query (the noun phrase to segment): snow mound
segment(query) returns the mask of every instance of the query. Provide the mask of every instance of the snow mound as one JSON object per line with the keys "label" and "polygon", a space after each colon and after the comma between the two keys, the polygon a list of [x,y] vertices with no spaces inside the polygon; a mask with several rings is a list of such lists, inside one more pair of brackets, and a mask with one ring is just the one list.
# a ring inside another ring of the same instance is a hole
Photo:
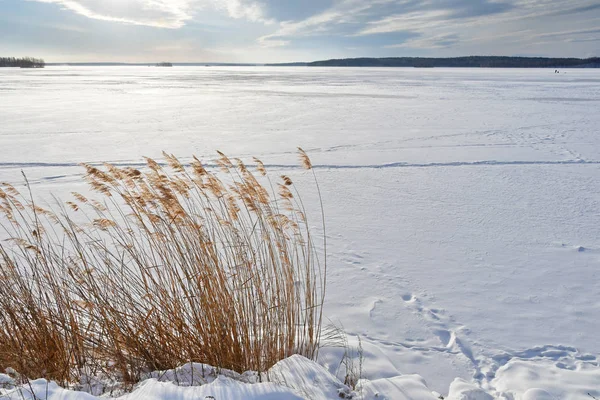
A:
{"label": "snow mound", "polygon": [[304,397],[308,399],[322,399],[351,398],[351,389],[341,382],[325,368],[317,363],[298,355],[294,355],[274,365],[268,372],[269,380],[284,386],[291,388]]}
{"label": "snow mound", "polygon": [[[424,378],[418,375],[406,375],[372,380],[361,379],[354,390],[345,385],[324,367],[301,356],[295,355],[276,364],[264,375],[253,372],[238,374],[232,371],[222,370],[203,364],[187,364],[177,369],[152,373],[130,393],[114,398],[107,394],[97,397],[91,394],[61,388],[55,383],[40,379],[18,387],[14,387],[14,382],[9,376],[0,374],[0,400],[97,400],[102,399],[125,400],[326,400],[334,399],[359,400],[436,400],[441,397],[429,388]],[[575,361],[570,364],[553,361],[513,359],[500,368],[487,391],[483,389],[476,383],[471,383],[459,378],[455,379],[450,386],[446,400],[582,400],[600,397],[600,371],[594,362]]]}
{"label": "snow mound", "polygon": [[[123,400],[182,400],[187,399],[210,400],[300,400],[304,399],[291,391],[292,390],[273,383],[246,384],[220,375],[212,382],[206,385],[193,387],[179,386],[172,383],[159,382],[155,379],[150,379],[142,383],[133,393],[117,398]],[[86,393],[66,390],[59,387],[54,383],[50,383],[43,379],[34,381],[23,387],[6,393],[2,398],[9,400],[96,400],[100,398]]]}
{"label": "snow mound", "polygon": [[375,380],[362,379],[354,392],[326,369],[322,366],[301,356],[295,355],[276,364],[269,372],[269,380],[291,388],[305,399],[317,400],[340,399],[383,400],[436,400],[437,398],[428,387],[424,379],[417,375],[407,375]]}
{"label": "snow mound", "polygon": [[[150,378],[139,384],[134,392],[117,398],[115,400],[289,400],[318,400],[341,399],[382,400],[435,400],[439,398],[428,388],[424,379],[417,375],[407,375],[370,381],[365,379],[361,380],[354,392],[322,366],[301,356],[295,355],[276,364],[262,377],[270,382],[258,382],[259,377],[257,373],[238,374],[231,371],[216,369],[204,364],[188,364],[177,369],[152,373]],[[40,379],[18,388],[0,389],[0,397],[4,400],[85,400],[110,399],[107,395],[99,397],[87,393],[64,389],[53,382]],[[0,381],[12,382],[9,377],[0,374]],[[463,397],[469,400],[476,398]]]}
{"label": "snow mound", "polygon": [[56,383],[47,381],[43,379],[39,379],[31,382],[28,384],[10,391],[5,392],[2,396],[2,399],[13,400],[94,400],[98,398],[86,393],[67,390],[59,387]]}
{"label": "snow mound", "polygon": [[523,396],[523,400],[557,400],[556,398],[546,391],[541,389],[529,389]]}
{"label": "snow mound", "polygon": [[133,394],[120,398],[124,400],[181,400],[186,399],[227,400],[231,399],[264,400],[302,400],[302,397],[295,394],[292,390],[273,383],[246,384],[223,376],[219,376],[211,383],[201,386],[193,387],[177,386],[171,383],[160,382],[155,379],[151,379],[142,384]]}
{"label": "snow mound", "polygon": [[482,389],[461,379],[457,378],[452,383],[449,391],[448,400],[495,400],[491,395],[487,393]]}
{"label": "snow mound", "polygon": [[600,398],[600,370],[595,363],[580,361],[569,364],[547,360],[535,360],[535,361],[516,359],[509,362],[497,371],[496,376],[492,383],[498,392],[510,395],[516,400],[580,400],[596,398]]}
{"label": "snow mound", "polygon": [[220,377],[226,377],[239,382],[248,383],[257,383],[261,381],[258,373],[254,372],[248,372],[241,374],[231,370],[218,368],[202,363],[188,363],[175,369],[160,371],[155,371],[144,376],[142,380],[151,379],[155,379],[160,382],[170,382],[174,383],[178,386],[199,386],[211,383]]}
{"label": "snow mound", "polygon": [[14,384],[14,380],[8,375],[4,374],[0,374],[0,385],[10,385]]}
{"label": "snow mound", "polygon": [[3,392],[3,390],[12,389],[15,387],[15,383],[13,379],[8,375],[0,373],[0,396]]}
{"label": "snow mound", "polygon": [[392,378],[374,380],[372,381],[361,381],[359,385],[357,398],[365,400],[436,400],[437,398],[427,386],[425,380],[421,377],[417,375],[406,375]]}

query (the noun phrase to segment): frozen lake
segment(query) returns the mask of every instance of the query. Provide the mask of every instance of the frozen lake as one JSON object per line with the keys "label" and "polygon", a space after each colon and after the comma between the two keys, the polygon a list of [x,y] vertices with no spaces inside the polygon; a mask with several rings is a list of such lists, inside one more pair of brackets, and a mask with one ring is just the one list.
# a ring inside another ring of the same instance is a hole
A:
{"label": "frozen lake", "polygon": [[[304,200],[316,208],[309,177],[296,166],[295,146],[302,146],[312,158],[323,192],[330,248],[327,317],[363,340],[366,377],[385,377],[418,372],[432,388],[444,394],[455,376],[473,381],[492,391],[502,392],[509,383],[517,395],[527,370],[529,383],[558,387],[582,396],[598,370],[600,310],[600,70],[555,70],[266,68],[176,67],[49,67],[43,70],[0,69],[0,181],[19,182],[22,169],[40,194],[51,192],[66,197],[72,190],[81,190],[79,162],[109,161],[118,164],[143,164],[142,155],[159,158],[163,149],[184,159],[194,154],[207,161],[217,148],[232,157],[259,156],[275,175],[282,170],[305,188]],[[324,352],[322,362],[336,369],[334,352]]]}

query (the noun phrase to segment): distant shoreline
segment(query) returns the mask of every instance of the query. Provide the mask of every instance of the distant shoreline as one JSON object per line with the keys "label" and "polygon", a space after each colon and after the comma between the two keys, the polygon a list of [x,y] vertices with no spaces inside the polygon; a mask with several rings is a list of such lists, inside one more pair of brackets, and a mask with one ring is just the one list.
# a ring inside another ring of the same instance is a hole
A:
{"label": "distant shoreline", "polygon": [[[257,66],[280,67],[377,67],[430,68],[547,68],[551,69],[568,68],[600,68],[600,57],[582,59],[577,58],[515,57],[488,56],[471,56],[467,57],[437,58],[407,57],[334,59],[310,62],[276,63],[183,63],[172,62],[172,66],[195,66],[214,67],[243,66],[252,67]],[[50,66],[153,66],[157,64],[143,63],[99,62],[100,63],[86,62],[80,63],[75,62],[71,63],[46,63]]]}
{"label": "distant shoreline", "polygon": [[334,59],[309,63],[308,66],[331,67],[403,67],[426,68],[442,67],[443,68],[600,68],[600,57],[589,58],[585,59],[573,58],[517,57],[490,56],[470,56],[466,57],[438,58],[406,57],[378,58],[366,58]]}

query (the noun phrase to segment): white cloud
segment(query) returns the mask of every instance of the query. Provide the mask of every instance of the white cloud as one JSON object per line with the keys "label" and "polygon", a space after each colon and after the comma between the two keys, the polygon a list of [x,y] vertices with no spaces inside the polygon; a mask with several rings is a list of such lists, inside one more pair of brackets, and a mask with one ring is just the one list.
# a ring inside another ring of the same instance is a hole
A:
{"label": "white cloud", "polygon": [[377,5],[389,2],[394,0],[372,0],[368,3],[361,0],[342,0],[337,2],[334,6],[320,13],[299,21],[285,21],[280,23],[277,31],[269,35],[264,36],[258,39],[259,44],[265,47],[284,46],[290,43],[290,41],[282,38],[310,36],[319,35],[329,31],[335,32],[337,26],[343,24],[360,23],[360,20],[357,18],[359,14]]}
{"label": "white cloud", "polygon": [[439,49],[451,47],[455,43],[459,42],[459,36],[456,34],[441,34],[439,35],[420,37],[414,39],[410,39],[400,44],[392,45],[388,45],[384,48],[408,48],[431,49]]}
{"label": "white cloud", "polygon": [[432,10],[430,11],[421,11],[395,15],[384,18],[380,20],[371,22],[362,30],[356,36],[405,31],[424,32],[432,28],[438,27],[440,22],[449,18],[451,14],[449,10]]}
{"label": "white cloud", "polygon": [[322,27],[331,22],[337,20],[340,16],[339,12],[330,11],[313,16],[299,22],[281,22],[278,31],[272,34],[264,36],[258,39],[259,44],[265,47],[274,47],[289,45],[289,41],[280,39],[281,37],[298,36],[302,36],[310,33],[315,34],[322,31]]}
{"label": "white cloud", "polygon": [[258,39],[258,43],[261,47],[268,48],[284,47],[289,45],[291,41],[270,38],[269,36],[265,36]]}
{"label": "white cloud", "polygon": [[[467,13],[459,19],[455,17],[454,10],[450,7],[439,6],[434,8],[390,15],[382,18],[366,22],[363,27],[354,36],[367,36],[375,34],[398,32],[411,32],[419,35],[397,44],[385,46],[387,48],[399,48],[425,50],[453,48],[466,54],[469,50],[490,52],[492,48],[502,45],[510,45],[511,52],[529,52],[537,45],[551,42],[535,42],[541,38],[564,38],[564,41],[587,40],[593,41],[594,37],[583,39],[575,36],[598,33],[597,29],[586,29],[555,32],[556,23],[566,27],[572,27],[585,21],[584,15],[594,18],[590,11],[600,8],[597,2],[588,0],[566,0],[559,2],[552,0],[513,0],[512,6],[500,12],[487,14]],[[429,3],[425,0],[421,5]]]}
{"label": "white cloud", "polygon": [[29,0],[39,2],[59,4],[66,9],[89,18],[131,24],[176,29],[185,25],[187,21],[191,20],[195,13],[203,9],[211,9],[221,11],[231,18],[238,19],[246,19],[253,22],[271,23],[266,19],[263,5],[252,0]]}
{"label": "white cloud", "polygon": [[[469,3],[465,1],[423,0],[417,3],[413,0],[335,0],[330,8],[320,13],[299,21],[281,22],[275,32],[261,37],[258,42],[263,47],[282,46],[292,43],[295,38],[311,36],[334,36],[355,37],[363,43],[371,36],[405,33],[413,36],[401,42],[380,47],[392,49],[436,50],[449,49],[462,53],[479,52],[490,52],[496,47],[510,53],[532,52],[537,35],[554,31],[557,25],[573,30],[579,25],[585,27],[594,26],[593,18],[599,18],[600,6],[597,0],[564,0],[560,2],[553,0],[488,0]],[[599,34],[586,31],[558,35],[565,41],[596,41]]]}
{"label": "white cloud", "polygon": [[[220,29],[203,43],[232,43],[245,49],[255,57],[260,49],[265,54],[296,54],[310,42],[312,48],[305,50],[312,59],[322,47],[327,49],[327,55],[338,50],[341,56],[351,47],[368,49],[371,54],[426,54],[445,55],[482,54],[546,54],[550,55],[585,54],[597,48],[600,32],[595,31],[600,19],[600,4],[595,0],[482,0],[472,2],[465,0],[331,0],[331,6],[308,17],[302,12],[292,20],[280,21],[271,20],[269,6],[278,1],[284,3],[273,8],[273,12],[294,2],[299,2],[292,9],[302,8],[303,0],[27,0],[56,4],[66,9],[91,18],[133,24],[175,29],[183,26],[191,21],[215,23]],[[255,24],[225,22],[218,14],[237,21],[249,21]],[[256,39],[255,47],[248,49]],[[324,43],[321,48],[318,38]]]}
{"label": "white cloud", "polygon": [[212,3],[215,8],[225,11],[231,17],[237,19],[246,19],[253,22],[260,22],[268,24],[273,23],[273,21],[266,18],[264,6],[260,3],[241,0],[213,0]]}

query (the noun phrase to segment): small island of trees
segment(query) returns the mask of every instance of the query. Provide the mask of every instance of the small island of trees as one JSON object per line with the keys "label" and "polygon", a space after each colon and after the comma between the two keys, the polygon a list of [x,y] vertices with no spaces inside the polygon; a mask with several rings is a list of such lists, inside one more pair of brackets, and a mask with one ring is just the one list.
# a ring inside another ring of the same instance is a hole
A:
{"label": "small island of trees", "polygon": [[157,67],[171,67],[173,66],[172,63],[168,62],[161,62],[156,64]]}
{"label": "small island of trees", "polygon": [[29,57],[20,58],[10,57],[0,57],[0,67],[9,67],[32,68],[45,68],[45,60],[41,59]]}

